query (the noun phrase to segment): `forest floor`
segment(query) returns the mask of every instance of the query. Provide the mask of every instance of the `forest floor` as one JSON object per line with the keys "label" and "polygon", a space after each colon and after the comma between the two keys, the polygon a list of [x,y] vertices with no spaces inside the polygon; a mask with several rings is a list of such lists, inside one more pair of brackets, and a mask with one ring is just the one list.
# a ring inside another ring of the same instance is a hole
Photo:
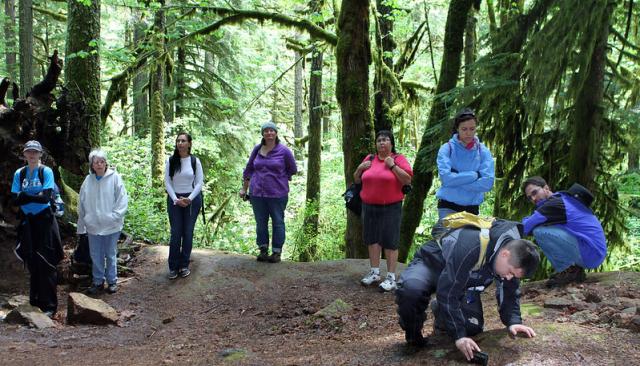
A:
{"label": "forest floor", "polygon": [[[429,337],[429,347],[418,350],[406,347],[403,333],[398,324],[394,295],[361,286],[358,281],[368,268],[367,260],[345,260],[310,263],[285,262],[274,264],[256,262],[255,257],[204,250],[194,250],[191,276],[168,281],[166,263],[168,247],[148,246],[141,251],[130,264],[134,271],[133,277],[123,278],[119,293],[98,295],[122,315],[119,326],[68,325],[65,321],[67,293],[75,288],[71,285],[59,286],[60,305],[55,328],[36,330],[23,326],[0,323],[0,364],[17,365],[80,365],[103,364],[148,365],[176,364],[215,365],[221,364],[258,365],[443,365],[467,364],[447,337]],[[590,273],[585,284],[548,291],[541,282],[528,283],[524,288],[522,301],[525,323],[537,330],[536,338],[510,338],[498,318],[492,287],[483,296],[486,332],[474,338],[489,356],[489,365],[639,365],[640,337],[638,331],[618,327],[620,317],[615,308],[636,306],[636,315],[640,299],[640,273]],[[353,307],[337,317],[320,317],[312,315],[337,299],[341,299]],[[424,335],[430,335],[433,320],[429,314]],[[544,307],[545,302],[556,304],[557,309]]]}

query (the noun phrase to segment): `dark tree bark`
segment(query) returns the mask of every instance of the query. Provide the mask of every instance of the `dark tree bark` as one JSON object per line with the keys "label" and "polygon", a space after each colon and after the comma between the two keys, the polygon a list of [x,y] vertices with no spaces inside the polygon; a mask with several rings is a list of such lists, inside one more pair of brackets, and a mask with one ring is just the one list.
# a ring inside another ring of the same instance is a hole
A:
{"label": "dark tree bark", "polygon": [[[382,70],[378,69],[375,74],[374,81],[374,123],[375,131],[386,130],[393,131],[393,121],[389,113],[391,107],[394,99],[391,85],[383,76]],[[376,44],[378,48],[382,50],[382,61],[390,70],[394,70],[393,63],[393,53],[396,47],[393,37],[393,20],[392,7],[388,6],[386,0],[376,0],[376,6],[380,15],[377,21]]]}
{"label": "dark tree bark", "polygon": [[[133,118],[134,134],[138,137],[144,137],[148,135],[149,131],[149,112],[148,105],[149,101],[148,92],[148,81],[149,83],[148,73],[144,72],[137,72],[133,78],[132,88],[133,90],[133,108],[134,106]],[[141,14],[136,11],[134,23],[133,45],[137,45],[141,43],[145,37],[145,32],[147,25],[141,18]]]}
{"label": "dark tree bark", "polygon": [[307,179],[305,213],[304,224],[303,222],[304,231],[308,244],[306,245],[307,251],[303,251],[300,257],[300,261],[309,261],[315,259],[317,251],[317,245],[316,238],[318,234],[320,203],[320,186],[321,156],[322,128],[322,72],[323,54],[316,48],[312,53],[309,88],[309,126]]}
{"label": "dark tree bark", "polygon": [[[294,135],[297,141],[303,137],[304,133],[302,125],[303,95],[303,61],[298,59],[301,57],[300,51],[294,50],[294,60],[297,61],[294,71]],[[296,146],[294,150],[295,160],[302,160],[303,157],[302,146]]]}
{"label": "dark tree bark", "polygon": [[610,21],[614,6],[608,4],[602,14],[602,18],[598,32],[594,32],[595,36],[592,43],[584,43],[582,52],[587,52],[592,49],[591,59],[587,66],[587,70],[579,70],[588,73],[576,100],[572,115],[573,132],[570,147],[568,168],[569,181],[579,183],[593,191],[596,187],[595,177],[596,177],[603,133],[602,131],[604,111],[603,110],[604,76],[607,59],[607,43],[610,27]]}
{"label": "dark tree bark", "polygon": [[[164,77],[165,65],[164,58],[158,57],[155,62],[150,79],[151,142],[152,154],[151,174],[152,182],[154,187],[159,187],[163,184],[164,164],[164,154],[165,150],[164,139],[165,122],[164,109]],[[154,34],[155,39],[154,46],[158,54],[162,54],[165,48],[165,16],[163,8],[161,7],[155,12],[154,23]],[[159,5],[164,6],[164,1],[161,0]]]}
{"label": "dark tree bark", "polygon": [[[345,180],[348,187],[353,181],[353,172],[372,147],[372,133],[371,118],[369,110],[368,68],[371,62],[371,55],[369,35],[369,0],[357,1],[343,0],[338,22],[339,34],[336,52],[337,75],[336,90],[336,97],[341,109],[342,121],[342,130]],[[364,258],[368,257],[367,250],[362,241],[362,228],[359,217],[347,210],[347,224],[345,236],[345,249],[347,258]]]}
{"label": "dark tree bark", "polygon": [[6,69],[9,77],[14,81],[18,80],[16,73],[16,23],[15,4],[15,0],[4,0],[5,18],[4,26],[5,44],[5,53]]}
{"label": "dark tree bark", "polygon": [[100,87],[100,75],[99,50],[98,44],[91,42],[100,38],[100,0],[92,0],[90,7],[75,0],[68,0],[67,38],[65,55],[77,55],[66,62],[65,75],[66,87],[69,92],[69,103],[73,104],[84,105],[84,110],[77,116],[78,120],[83,121],[85,125],[84,129],[87,133],[89,143],[91,147],[100,146],[100,132],[101,128],[100,111],[101,106]]}
{"label": "dark tree bark", "polygon": [[467,22],[465,30],[464,51],[464,63],[465,67],[464,72],[464,83],[465,87],[469,86],[473,84],[473,73],[471,67],[471,65],[476,61],[477,49],[476,42],[477,44],[476,26],[477,20],[475,16],[476,11],[472,8],[469,12],[467,19]]}
{"label": "dark tree bark", "polygon": [[640,153],[637,151],[630,151],[628,154],[628,163],[627,168],[628,172],[638,172],[640,169]]}
{"label": "dark tree bark", "polygon": [[446,139],[449,126],[447,122],[448,108],[449,103],[442,94],[456,87],[458,78],[460,72],[464,33],[468,14],[474,0],[452,0],[449,6],[444,37],[444,50],[442,58],[439,81],[436,90],[436,96],[430,114],[427,126],[423,135],[413,168],[414,176],[412,180],[413,190],[405,197],[402,216],[399,253],[399,261],[405,262],[414,237],[415,231],[420,222],[424,206],[424,200],[431,186],[433,180],[438,148]]}
{"label": "dark tree bark", "polygon": [[19,5],[19,32],[20,66],[20,90],[24,93],[23,96],[32,88],[34,83],[33,56],[33,23],[32,0],[20,0]]}

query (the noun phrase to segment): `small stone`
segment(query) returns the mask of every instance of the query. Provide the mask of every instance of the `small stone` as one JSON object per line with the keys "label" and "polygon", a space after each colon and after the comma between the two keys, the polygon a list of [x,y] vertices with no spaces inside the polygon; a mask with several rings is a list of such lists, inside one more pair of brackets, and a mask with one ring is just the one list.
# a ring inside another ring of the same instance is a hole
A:
{"label": "small stone", "polygon": [[349,304],[338,298],[330,304],[325,307],[314,314],[315,316],[329,318],[338,318],[352,310],[352,305]]}
{"label": "small stone", "polygon": [[553,297],[555,298],[550,298],[545,300],[544,305],[545,308],[561,309],[569,307],[575,305],[575,301],[562,297]]}

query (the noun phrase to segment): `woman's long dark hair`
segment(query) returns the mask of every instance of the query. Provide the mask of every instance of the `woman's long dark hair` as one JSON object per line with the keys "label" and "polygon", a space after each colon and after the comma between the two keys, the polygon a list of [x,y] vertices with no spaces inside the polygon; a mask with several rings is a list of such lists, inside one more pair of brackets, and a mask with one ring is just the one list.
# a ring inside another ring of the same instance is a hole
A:
{"label": "woman's long dark hair", "polygon": [[[169,168],[170,176],[173,177],[175,173],[180,171],[181,167],[180,160],[181,158],[177,146],[177,139],[181,136],[185,135],[190,145],[191,145],[192,139],[189,133],[184,132],[180,132],[177,136],[173,154],[169,159]],[[191,153],[191,146],[189,147],[189,156]]]}
{"label": "woman's long dark hair", "polygon": [[391,152],[395,154],[396,154],[395,143],[393,135],[391,131],[387,130],[381,130],[376,133],[375,139],[377,142],[377,139],[381,136],[388,137],[390,140],[392,147]]}

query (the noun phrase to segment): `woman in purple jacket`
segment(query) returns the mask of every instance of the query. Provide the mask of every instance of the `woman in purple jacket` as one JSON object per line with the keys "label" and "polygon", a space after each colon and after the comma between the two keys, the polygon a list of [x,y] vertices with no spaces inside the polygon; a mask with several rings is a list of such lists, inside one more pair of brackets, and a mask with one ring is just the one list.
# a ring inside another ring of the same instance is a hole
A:
{"label": "woman in purple jacket", "polygon": [[[275,263],[280,262],[282,249],[285,239],[285,232],[284,211],[288,202],[289,182],[297,170],[294,157],[290,149],[280,143],[276,125],[270,121],[263,124],[261,128],[262,140],[260,144],[256,145],[250,156],[243,174],[243,186],[239,193],[242,198],[250,197],[250,201],[253,208],[256,224],[256,242],[260,251],[256,260],[266,262]],[[269,240],[268,221],[270,216],[272,221],[272,255],[268,254]]]}

